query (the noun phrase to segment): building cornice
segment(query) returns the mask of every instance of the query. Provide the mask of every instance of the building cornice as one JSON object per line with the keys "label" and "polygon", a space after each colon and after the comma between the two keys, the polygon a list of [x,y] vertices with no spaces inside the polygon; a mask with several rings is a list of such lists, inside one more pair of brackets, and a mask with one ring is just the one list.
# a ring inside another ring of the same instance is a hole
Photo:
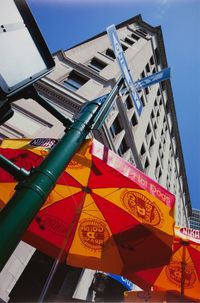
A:
{"label": "building cornice", "polygon": [[80,111],[81,107],[84,104],[81,102],[77,101],[77,99],[67,95],[66,93],[62,92],[55,87],[41,80],[35,84],[35,86],[38,92],[40,92],[43,96],[59,105],[69,112],[74,113],[76,113]]}

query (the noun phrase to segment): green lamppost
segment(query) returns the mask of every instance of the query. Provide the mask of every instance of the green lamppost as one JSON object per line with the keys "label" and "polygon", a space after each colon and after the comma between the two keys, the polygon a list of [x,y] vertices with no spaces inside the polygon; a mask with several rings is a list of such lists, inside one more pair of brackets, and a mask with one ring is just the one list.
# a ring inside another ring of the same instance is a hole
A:
{"label": "green lamppost", "polygon": [[86,137],[95,125],[100,125],[104,120],[107,114],[108,110],[111,106],[123,83],[121,78],[116,84],[110,94],[87,103],[81,111],[77,120],[69,126],[67,132],[41,164],[38,168],[32,170],[30,174],[26,171],[21,170],[9,161],[0,156],[0,165],[9,171],[19,179],[24,179],[20,181],[17,187],[16,192],[9,202],[0,213],[0,232],[1,236],[0,247],[0,270],[1,270],[19,242],[31,222],[46,200],[51,191],[54,187],[57,180],[77,150],[81,145]]}

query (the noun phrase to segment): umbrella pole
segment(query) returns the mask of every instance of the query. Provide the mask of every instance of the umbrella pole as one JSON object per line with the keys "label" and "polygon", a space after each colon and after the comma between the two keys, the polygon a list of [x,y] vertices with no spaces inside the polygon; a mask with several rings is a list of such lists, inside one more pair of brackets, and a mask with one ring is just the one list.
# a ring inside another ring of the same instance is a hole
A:
{"label": "umbrella pole", "polygon": [[[66,133],[63,137],[39,166],[31,171],[30,175],[17,185],[15,193],[6,206],[4,207],[0,213],[0,233],[1,237],[0,246],[0,272],[18,244],[29,225],[42,206],[45,202],[49,194],[56,184],[56,182],[72,158],[75,153],[82,144],[86,137],[90,132],[96,122],[97,124],[97,115],[100,110],[104,109],[107,103],[112,103],[119,91],[122,85],[122,81],[118,81],[106,99],[104,98],[99,98],[86,104],[82,109],[76,121],[71,125]],[[102,120],[104,117],[100,116]]]}
{"label": "umbrella pole", "polygon": [[181,242],[183,249],[182,259],[181,266],[181,302],[185,301],[184,300],[184,296],[185,280],[185,276],[186,260],[185,262],[186,254],[186,248],[187,242],[183,241],[182,240],[182,244]]}

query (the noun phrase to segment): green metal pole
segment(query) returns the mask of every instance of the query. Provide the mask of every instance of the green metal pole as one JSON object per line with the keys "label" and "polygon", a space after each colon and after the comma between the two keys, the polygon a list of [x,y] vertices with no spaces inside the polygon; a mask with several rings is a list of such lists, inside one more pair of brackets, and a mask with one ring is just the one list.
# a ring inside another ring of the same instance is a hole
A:
{"label": "green metal pole", "polygon": [[0,213],[0,270],[2,269],[19,242],[21,240],[22,236],[31,222],[44,203],[49,194],[54,187],[57,180],[77,150],[79,148],[90,131],[95,119],[96,114],[101,106],[101,102],[97,100],[88,103],[79,115],[79,118],[73,123],[68,131],[41,164],[38,168],[33,170],[29,177],[28,177],[18,185],[16,192],[9,202]]}

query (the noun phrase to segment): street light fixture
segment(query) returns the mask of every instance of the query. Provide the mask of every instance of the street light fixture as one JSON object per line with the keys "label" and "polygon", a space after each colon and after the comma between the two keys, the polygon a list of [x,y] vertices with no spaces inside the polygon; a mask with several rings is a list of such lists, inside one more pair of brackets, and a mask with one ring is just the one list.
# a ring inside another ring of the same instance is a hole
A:
{"label": "street light fixture", "polygon": [[35,21],[25,0],[1,0],[0,3],[0,75],[0,101],[7,99],[44,76],[55,66],[54,61]]}

